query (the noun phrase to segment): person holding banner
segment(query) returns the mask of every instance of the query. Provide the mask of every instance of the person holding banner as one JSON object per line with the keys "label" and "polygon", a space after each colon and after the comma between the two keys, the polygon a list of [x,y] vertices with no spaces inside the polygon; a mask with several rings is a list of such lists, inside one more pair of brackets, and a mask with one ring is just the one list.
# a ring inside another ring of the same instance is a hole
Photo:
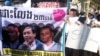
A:
{"label": "person holding banner", "polygon": [[25,25],[24,29],[23,30],[23,37],[25,41],[24,41],[22,45],[20,45],[19,49],[30,50],[39,50],[43,49],[42,46],[41,42],[39,40],[35,39],[37,34],[37,31],[35,27],[31,25]]}
{"label": "person holding banner", "polygon": [[53,39],[54,35],[53,30],[50,26],[46,25],[47,26],[42,27],[40,31],[40,38],[43,43],[43,49],[49,51],[61,51],[61,44],[59,43],[54,42]]}
{"label": "person holding banner", "polygon": [[[80,33],[79,27],[80,27],[82,23],[81,24],[80,19],[81,19],[83,18],[79,18],[77,15],[78,10],[75,8],[71,8],[69,12],[69,14],[66,19],[65,19],[67,24],[66,29],[67,27],[66,34],[67,34],[66,41],[66,49],[65,47],[66,56],[71,56],[75,55],[78,56],[78,51],[73,48],[74,46],[76,49],[76,45],[73,44],[75,43],[79,40],[76,40],[76,38],[79,37],[74,34],[72,33],[77,30],[79,30],[75,33],[78,34]],[[74,39],[75,39],[75,40],[74,41]],[[74,50],[74,51],[73,52],[73,50]]]}
{"label": "person holding banner", "polygon": [[19,35],[19,31],[18,27],[14,24],[9,24],[7,27],[8,38],[7,39],[9,40],[5,41],[3,39],[3,48],[7,48],[18,49],[18,48],[21,43],[19,40],[19,36],[18,38]]}

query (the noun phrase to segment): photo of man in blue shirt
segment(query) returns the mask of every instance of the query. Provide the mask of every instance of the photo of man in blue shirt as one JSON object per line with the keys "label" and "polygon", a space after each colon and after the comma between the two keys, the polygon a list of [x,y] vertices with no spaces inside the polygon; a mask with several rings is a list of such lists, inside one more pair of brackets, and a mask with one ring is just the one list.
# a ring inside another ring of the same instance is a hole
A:
{"label": "photo of man in blue shirt", "polygon": [[43,49],[42,46],[41,42],[40,41],[36,39],[37,31],[35,27],[31,25],[26,25],[23,29],[23,37],[25,41],[24,41],[22,45],[20,45],[19,49],[28,50],[39,50]]}

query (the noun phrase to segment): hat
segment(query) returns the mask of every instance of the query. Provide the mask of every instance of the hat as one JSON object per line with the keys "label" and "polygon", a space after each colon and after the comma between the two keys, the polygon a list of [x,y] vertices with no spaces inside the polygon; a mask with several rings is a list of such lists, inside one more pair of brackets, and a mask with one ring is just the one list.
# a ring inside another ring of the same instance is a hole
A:
{"label": "hat", "polygon": [[70,9],[73,9],[78,10],[77,6],[73,5],[75,6],[71,6]]}

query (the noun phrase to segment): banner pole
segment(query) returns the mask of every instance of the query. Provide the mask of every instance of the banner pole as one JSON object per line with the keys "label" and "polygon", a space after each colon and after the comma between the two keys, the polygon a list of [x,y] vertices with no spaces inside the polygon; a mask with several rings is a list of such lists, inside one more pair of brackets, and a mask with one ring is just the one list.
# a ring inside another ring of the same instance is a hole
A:
{"label": "banner pole", "polygon": [[88,14],[89,14],[89,10],[90,2],[92,0],[88,0],[86,1],[87,3],[86,15],[86,23],[87,23],[89,19]]}
{"label": "banner pole", "polygon": [[63,48],[62,46],[62,50],[64,53],[63,52],[64,55],[62,56],[65,56],[65,32],[66,22],[64,21],[63,29],[62,34],[62,41],[63,45],[62,43]]}

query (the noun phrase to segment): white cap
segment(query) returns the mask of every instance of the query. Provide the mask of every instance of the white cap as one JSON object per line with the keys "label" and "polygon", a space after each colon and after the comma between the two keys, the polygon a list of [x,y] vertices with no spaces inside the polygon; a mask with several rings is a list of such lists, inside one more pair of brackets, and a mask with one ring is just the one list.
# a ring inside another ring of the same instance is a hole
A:
{"label": "white cap", "polygon": [[70,7],[70,9],[74,9],[78,10],[77,6],[75,5],[74,5]]}

